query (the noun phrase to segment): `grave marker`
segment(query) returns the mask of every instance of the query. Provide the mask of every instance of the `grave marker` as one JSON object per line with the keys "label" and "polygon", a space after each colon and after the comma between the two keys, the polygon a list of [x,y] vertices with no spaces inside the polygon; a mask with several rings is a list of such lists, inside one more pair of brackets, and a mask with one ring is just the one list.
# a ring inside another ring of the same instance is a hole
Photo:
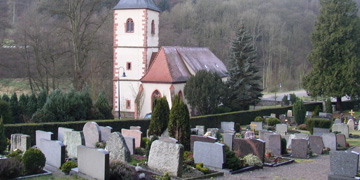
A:
{"label": "grave marker", "polygon": [[359,154],[355,152],[341,151],[331,151],[330,154],[330,170],[329,179],[331,178],[330,176],[335,175],[347,177],[346,179],[352,179],[357,175],[358,171],[359,158]]}
{"label": "grave marker", "polygon": [[[193,153],[194,160],[196,164],[201,162],[206,166],[222,169],[226,160],[225,153],[225,146],[224,144],[216,143],[212,143],[196,141],[194,144],[194,155]],[[206,150],[206,153],[203,152]]]}
{"label": "grave marker", "polygon": [[196,127],[198,130],[198,134],[199,136],[203,136],[205,132],[205,126],[196,126]]}
{"label": "grave marker", "polygon": [[85,145],[88,147],[95,147],[97,142],[100,142],[101,138],[101,133],[100,128],[96,122],[88,122],[84,125],[83,129],[83,133],[85,141]]}
{"label": "grave marker", "polygon": [[201,136],[191,135],[190,139],[190,143],[191,151],[194,152],[193,149],[194,151],[194,142],[197,141],[207,142],[214,143],[218,140],[217,139],[213,137],[207,137]]}
{"label": "grave marker", "polygon": [[353,119],[349,119],[347,124],[349,128],[349,131],[353,131],[354,129],[355,123],[354,125],[354,120]]}
{"label": "grave marker", "polygon": [[24,152],[30,148],[30,141],[31,143],[30,137],[29,135],[21,134],[11,134],[11,139],[10,137],[11,145],[10,151],[12,152],[16,149],[22,150],[20,151]]}
{"label": "grave marker", "polygon": [[265,147],[266,149],[270,149],[274,155],[281,156],[281,136],[277,134],[265,134]]}
{"label": "grave marker", "polygon": [[59,169],[64,162],[65,160],[65,145],[60,141],[55,141],[44,139],[40,139],[39,146],[38,144],[40,150],[45,156],[46,160],[46,164],[50,165]]}
{"label": "grave marker", "polygon": [[104,127],[105,126],[99,126],[101,133],[100,138],[101,136],[101,142],[107,142],[109,136],[112,132],[112,127],[108,126]]}
{"label": "grave marker", "polygon": [[336,134],[336,138],[337,144],[338,144],[343,147],[346,147],[346,138],[344,134]]}
{"label": "grave marker", "polygon": [[54,134],[52,132],[48,132],[40,130],[36,130],[36,143],[37,147],[40,143],[40,141],[41,139],[54,140]]}
{"label": "grave marker", "polygon": [[59,127],[58,130],[58,140],[62,142],[64,141],[64,134],[65,132],[74,131],[74,129],[67,128],[61,127]]}
{"label": "grave marker", "polygon": [[340,133],[345,135],[346,138],[349,138],[349,128],[347,124],[342,123],[340,124],[333,124],[332,128],[332,132],[340,132]]}
{"label": "grave marker", "polygon": [[310,149],[315,153],[319,155],[321,155],[324,147],[323,138],[319,136],[310,136],[309,139]]}
{"label": "grave marker", "polygon": [[129,150],[131,155],[133,155],[135,152],[135,138],[133,137],[124,137],[126,144]]}
{"label": "grave marker", "polygon": [[258,131],[263,130],[263,122],[252,122],[250,123],[257,125],[255,127],[255,131]]}
{"label": "grave marker", "polygon": [[288,125],[286,124],[276,124],[276,131],[281,135],[286,135],[288,129]]}
{"label": "grave marker", "polygon": [[230,147],[229,148],[232,152],[233,146],[233,142],[235,133],[224,133],[224,144],[225,144]]}
{"label": "grave marker", "polygon": [[297,158],[301,158],[303,159],[308,158],[308,140],[302,139],[292,139],[292,157]]}
{"label": "grave marker", "polygon": [[114,132],[112,133],[111,133],[106,144],[105,151],[106,149],[109,153],[110,162],[111,161],[115,161],[130,162],[131,157],[130,156],[130,152],[127,146],[124,137],[119,133],[121,132]]}
{"label": "grave marker", "polygon": [[234,131],[235,127],[235,122],[221,122],[221,129],[223,133],[225,130],[229,130]]}
{"label": "grave marker", "polygon": [[284,124],[286,123],[285,119],[286,121],[286,115],[285,114],[281,114],[279,115],[279,119],[283,125]]}
{"label": "grave marker", "polygon": [[129,137],[127,136],[134,137],[135,139],[135,148],[141,147],[142,136],[142,132],[138,130],[137,130],[121,129],[121,134],[125,137]]}
{"label": "grave marker", "polygon": [[337,148],[336,143],[337,142],[336,139],[336,135],[333,133],[325,133],[322,135],[324,146],[330,148],[331,151],[336,151]]}
{"label": "grave marker", "polygon": [[78,161],[77,160],[78,165],[78,169],[79,173],[84,174],[91,177],[92,178],[101,180],[105,180],[109,179],[109,153],[106,151],[102,149],[93,148],[80,145],[80,146],[77,147]]}
{"label": "grave marker", "polygon": [[262,162],[264,162],[265,150],[265,142],[259,139],[234,139],[234,144],[233,148],[235,153],[237,157],[243,157],[249,154],[253,154],[259,157]]}
{"label": "grave marker", "polygon": [[313,131],[313,135],[316,136],[322,136],[322,134],[326,133],[330,133],[330,129],[326,128],[315,128],[314,126]]}
{"label": "grave marker", "polygon": [[64,136],[64,140],[63,142],[66,147],[67,155],[72,158],[74,158],[78,157],[77,151],[77,147],[80,145],[85,145],[85,139],[83,133],[84,132],[78,131],[67,131],[69,132],[65,132]]}

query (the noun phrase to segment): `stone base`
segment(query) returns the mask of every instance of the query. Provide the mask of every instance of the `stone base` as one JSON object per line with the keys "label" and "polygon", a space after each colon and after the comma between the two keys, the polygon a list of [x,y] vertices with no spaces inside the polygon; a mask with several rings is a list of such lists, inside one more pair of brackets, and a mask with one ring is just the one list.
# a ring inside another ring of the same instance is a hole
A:
{"label": "stone base", "polygon": [[328,180],[353,180],[356,178],[352,177],[349,177],[343,176],[332,174],[330,173],[328,176]]}

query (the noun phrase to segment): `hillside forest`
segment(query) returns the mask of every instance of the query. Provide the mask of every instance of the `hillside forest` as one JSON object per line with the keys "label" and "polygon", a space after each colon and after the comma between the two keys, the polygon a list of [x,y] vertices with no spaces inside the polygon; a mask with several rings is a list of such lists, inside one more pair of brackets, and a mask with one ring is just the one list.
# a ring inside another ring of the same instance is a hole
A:
{"label": "hillside forest", "polygon": [[[100,90],[105,90],[108,96],[112,97],[113,15],[113,9],[119,0],[4,0],[0,2],[0,79],[7,78],[25,78],[29,83],[29,88],[36,91],[43,89],[50,91],[59,88],[62,83],[70,81],[77,91],[89,87],[92,95],[99,94]],[[312,47],[309,37],[314,30],[314,24],[321,7],[319,1],[315,0],[175,0],[153,0],[163,11],[160,16],[160,46],[200,46],[207,47],[228,66],[231,41],[235,36],[236,31],[242,24],[252,36],[258,55],[256,62],[262,81],[261,87],[266,91],[279,91],[280,82],[283,90],[301,89],[301,78],[311,70],[307,57]],[[360,5],[360,0],[356,0],[357,4]]]}

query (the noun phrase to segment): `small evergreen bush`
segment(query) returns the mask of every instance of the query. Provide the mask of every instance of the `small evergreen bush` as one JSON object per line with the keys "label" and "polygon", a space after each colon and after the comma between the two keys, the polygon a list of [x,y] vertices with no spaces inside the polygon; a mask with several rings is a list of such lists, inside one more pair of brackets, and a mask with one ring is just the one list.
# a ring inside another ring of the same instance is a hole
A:
{"label": "small evergreen bush", "polygon": [[295,120],[298,125],[303,124],[305,121],[306,109],[304,103],[301,99],[300,99],[296,101],[293,107],[294,117]]}
{"label": "small evergreen bush", "polygon": [[127,166],[118,161],[112,161],[111,163],[110,161],[109,176],[109,180],[124,180],[133,179],[133,175],[135,174],[135,170],[131,168],[125,167]]}
{"label": "small evergreen bush", "polygon": [[319,105],[315,107],[315,109],[312,114],[311,117],[312,118],[319,115],[320,110],[321,112],[321,108]]}
{"label": "small evergreen bush", "polygon": [[4,125],[5,124],[9,124],[13,123],[13,119],[10,106],[8,102],[1,100],[0,101],[0,117],[2,117]]}
{"label": "small evergreen bush", "polygon": [[332,108],[332,103],[330,98],[328,98],[325,103],[326,111],[326,113],[333,113]]}
{"label": "small evergreen bush", "polygon": [[20,150],[18,149],[8,154],[6,157],[10,158],[14,158],[20,160],[18,161],[22,161],[22,153],[24,153]]}
{"label": "small evergreen bush", "polygon": [[141,146],[142,148],[146,148],[146,146],[149,142],[149,138],[145,137],[143,137],[142,140]]}
{"label": "small evergreen bush", "polygon": [[286,151],[287,147],[287,142],[285,138],[281,138],[281,154],[287,154],[287,149]]}
{"label": "small evergreen bush", "polygon": [[268,118],[267,120],[268,126],[276,126],[274,125],[279,124],[282,122],[277,118],[275,118],[271,117],[273,118]]}
{"label": "small evergreen bush", "polygon": [[62,172],[66,173],[66,174],[70,172],[72,168],[76,168],[77,167],[77,163],[76,163],[72,161],[66,161],[61,167]]}
{"label": "small evergreen bush", "polygon": [[321,118],[311,118],[307,119],[306,123],[306,127],[308,131],[310,131],[311,134],[313,134],[313,129],[314,127],[319,128],[330,128],[332,124],[332,122],[330,120]]}
{"label": "small evergreen bush", "polygon": [[107,119],[113,119],[114,117],[112,113],[112,107],[109,105],[105,91],[102,91],[98,97],[96,101],[94,106],[99,110],[102,115],[103,113],[104,118]]}
{"label": "small evergreen bush", "polygon": [[149,132],[150,135],[155,135],[159,136],[165,131],[168,126],[170,111],[168,103],[166,98],[165,96],[156,101],[154,110],[153,110],[150,123]]}
{"label": "small evergreen bush", "polygon": [[15,158],[9,158],[0,161],[0,179],[2,180],[9,179],[13,179],[17,177],[21,176],[24,174],[25,170],[23,163],[19,160]]}
{"label": "small evergreen bush", "polygon": [[225,146],[225,150],[226,160],[224,167],[225,168],[233,170],[237,170],[241,168],[242,167],[240,159],[236,157],[235,153],[232,150],[231,152],[228,146]]}
{"label": "small evergreen bush", "polygon": [[7,144],[7,140],[5,134],[4,124],[1,115],[0,118],[0,154],[1,154],[6,150]]}
{"label": "small evergreen bush", "polygon": [[263,122],[263,118],[261,116],[257,116],[254,120],[256,122]]}
{"label": "small evergreen bush", "polygon": [[26,171],[28,174],[32,174],[37,173],[41,171],[45,165],[45,163],[46,159],[44,155],[39,149],[29,148],[24,154],[22,160],[25,167]]}

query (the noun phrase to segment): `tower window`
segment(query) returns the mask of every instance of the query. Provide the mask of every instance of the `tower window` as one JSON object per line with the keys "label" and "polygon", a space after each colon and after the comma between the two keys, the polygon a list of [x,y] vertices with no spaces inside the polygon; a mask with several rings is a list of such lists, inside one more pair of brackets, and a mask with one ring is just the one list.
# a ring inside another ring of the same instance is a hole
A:
{"label": "tower window", "polygon": [[154,20],[152,20],[151,27],[151,34],[155,34],[155,25]]}
{"label": "tower window", "polygon": [[126,70],[131,70],[132,66],[131,68],[131,62],[127,62],[126,65]]}
{"label": "tower window", "polygon": [[126,100],[126,109],[131,109],[131,101],[130,100]]}
{"label": "tower window", "polygon": [[130,17],[128,20],[127,18],[126,25],[126,31],[127,33],[134,32],[134,23],[132,19]]}

